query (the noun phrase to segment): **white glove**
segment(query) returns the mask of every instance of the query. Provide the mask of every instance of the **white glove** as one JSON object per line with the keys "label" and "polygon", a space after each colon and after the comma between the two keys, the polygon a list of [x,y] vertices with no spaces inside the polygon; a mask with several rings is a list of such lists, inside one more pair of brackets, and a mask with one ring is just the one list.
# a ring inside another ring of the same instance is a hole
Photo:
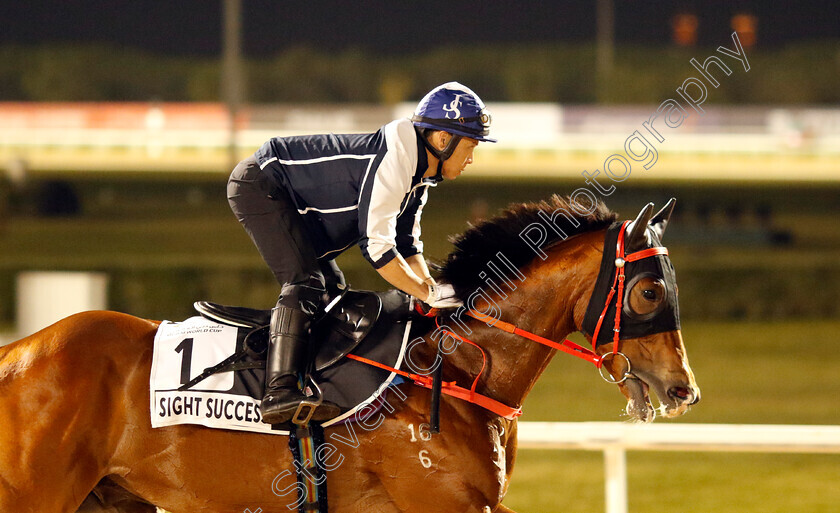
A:
{"label": "white glove", "polygon": [[463,302],[459,299],[457,297],[453,286],[447,283],[438,284],[433,281],[427,283],[429,286],[429,295],[425,302],[431,307],[441,309],[454,308],[462,306]]}

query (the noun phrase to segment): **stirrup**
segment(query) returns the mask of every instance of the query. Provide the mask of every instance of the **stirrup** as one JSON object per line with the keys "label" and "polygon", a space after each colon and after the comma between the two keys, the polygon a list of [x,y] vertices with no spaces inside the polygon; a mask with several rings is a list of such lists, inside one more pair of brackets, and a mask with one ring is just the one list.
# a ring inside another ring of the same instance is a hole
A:
{"label": "stirrup", "polygon": [[291,419],[292,423],[301,427],[308,425],[313,415],[322,402],[322,399],[319,398],[316,402],[308,399],[301,401],[298,405],[296,410]]}
{"label": "stirrup", "polygon": [[307,379],[313,388],[314,393],[312,398],[307,398],[299,403],[291,419],[292,423],[301,427],[307,426],[318,407],[320,407],[323,401],[323,394],[317,383],[310,377]]}

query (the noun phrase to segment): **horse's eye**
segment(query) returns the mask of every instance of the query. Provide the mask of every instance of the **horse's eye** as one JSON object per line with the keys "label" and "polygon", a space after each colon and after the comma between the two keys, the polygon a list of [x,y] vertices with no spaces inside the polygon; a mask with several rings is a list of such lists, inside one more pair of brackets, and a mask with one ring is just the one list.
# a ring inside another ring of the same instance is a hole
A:
{"label": "horse's eye", "polygon": [[655,314],[664,307],[666,294],[666,290],[664,282],[661,278],[651,275],[640,277],[632,286],[628,294],[626,306],[628,312],[638,316],[651,316]]}

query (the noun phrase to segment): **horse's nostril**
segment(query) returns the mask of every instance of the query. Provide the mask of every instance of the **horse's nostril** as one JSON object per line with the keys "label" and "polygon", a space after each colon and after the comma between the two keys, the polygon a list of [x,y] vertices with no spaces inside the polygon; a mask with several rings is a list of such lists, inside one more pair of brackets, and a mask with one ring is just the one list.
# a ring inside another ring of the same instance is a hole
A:
{"label": "horse's nostril", "polygon": [[677,386],[670,388],[667,392],[668,396],[673,400],[679,402],[687,402],[690,404],[695,404],[699,399],[699,393],[695,393],[690,389],[685,387]]}

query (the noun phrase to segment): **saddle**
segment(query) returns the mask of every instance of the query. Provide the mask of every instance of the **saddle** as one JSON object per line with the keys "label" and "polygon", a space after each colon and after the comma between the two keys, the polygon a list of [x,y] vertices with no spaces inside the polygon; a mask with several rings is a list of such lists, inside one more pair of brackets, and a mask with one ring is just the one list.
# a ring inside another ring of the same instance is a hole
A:
{"label": "saddle", "polygon": [[[325,424],[352,419],[349,415],[362,406],[384,404],[384,395],[387,386],[399,383],[390,372],[343,358],[352,352],[399,367],[411,324],[411,299],[397,290],[381,293],[345,290],[316,315],[312,322],[310,347],[314,349],[310,378],[321,394],[341,407],[343,414]],[[204,377],[223,370],[252,369],[259,372],[264,363],[262,356],[267,348],[271,311],[221,305],[204,301],[194,303],[195,309],[206,319],[238,328],[240,333],[247,332],[239,351],[213,368],[205,369],[204,373],[182,387],[187,389]],[[308,418],[295,426],[288,425],[289,445],[297,468],[298,500],[295,504],[300,512],[327,512],[327,471],[314,461],[324,443],[323,426],[318,423],[309,423]],[[247,375],[238,378],[247,381]]]}
{"label": "saddle", "polygon": [[[320,371],[329,368],[355,349],[370,332],[382,313],[382,298],[374,292],[367,291],[345,290],[339,295],[333,298],[325,308],[317,313],[312,324],[312,341],[316,351],[314,358],[314,371]],[[251,328],[263,336],[249,337],[247,348],[253,355],[263,355],[267,346],[267,330],[270,323],[271,310],[254,309],[242,307],[222,305],[205,301],[194,302],[194,307],[200,315],[210,320],[223,324],[240,328]]]}

